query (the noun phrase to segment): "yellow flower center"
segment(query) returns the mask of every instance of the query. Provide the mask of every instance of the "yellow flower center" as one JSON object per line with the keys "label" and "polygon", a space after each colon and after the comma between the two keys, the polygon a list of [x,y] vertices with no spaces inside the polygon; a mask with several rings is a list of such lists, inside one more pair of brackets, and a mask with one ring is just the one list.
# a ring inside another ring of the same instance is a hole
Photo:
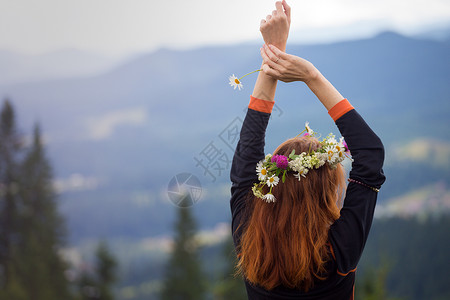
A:
{"label": "yellow flower center", "polygon": [[274,178],[270,178],[269,180],[271,183],[274,182]]}
{"label": "yellow flower center", "polygon": [[333,156],[333,152],[334,151],[330,150],[328,152],[328,159],[331,159]]}
{"label": "yellow flower center", "polygon": [[236,77],[235,82],[236,84],[240,84],[239,78],[238,80]]}
{"label": "yellow flower center", "polygon": [[340,150],[340,148],[337,144],[336,148],[339,152]]}
{"label": "yellow flower center", "polygon": [[262,169],[261,172],[262,175],[266,175],[267,173],[266,169]]}

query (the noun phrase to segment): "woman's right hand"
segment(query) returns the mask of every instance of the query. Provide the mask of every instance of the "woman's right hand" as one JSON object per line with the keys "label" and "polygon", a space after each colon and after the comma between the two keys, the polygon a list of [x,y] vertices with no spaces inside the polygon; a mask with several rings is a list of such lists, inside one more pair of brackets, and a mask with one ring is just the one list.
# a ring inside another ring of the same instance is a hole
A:
{"label": "woman's right hand", "polygon": [[273,45],[264,45],[261,49],[261,54],[263,61],[262,71],[275,79],[285,82],[302,81],[308,84],[311,81],[318,77],[320,73],[313,64],[306,60],[297,56],[288,54],[282,51]]}
{"label": "woman's right hand", "polygon": [[262,72],[272,78],[286,82],[299,81],[305,82],[310,89],[317,97],[328,111],[344,98],[324,76],[317,69],[313,64],[306,60],[296,56],[287,54],[272,45],[264,45],[261,49],[261,54],[264,60],[262,68]]}

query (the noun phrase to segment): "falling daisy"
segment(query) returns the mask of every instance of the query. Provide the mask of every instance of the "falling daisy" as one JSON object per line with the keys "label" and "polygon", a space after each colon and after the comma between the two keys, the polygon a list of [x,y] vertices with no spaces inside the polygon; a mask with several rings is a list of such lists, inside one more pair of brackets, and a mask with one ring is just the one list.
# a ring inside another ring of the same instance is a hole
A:
{"label": "falling daisy", "polygon": [[233,75],[229,77],[229,83],[234,89],[238,88],[239,90],[243,89],[243,85],[241,81],[243,78],[253,73],[261,71],[261,69],[260,69],[253,71],[239,78],[237,77],[233,74]]}
{"label": "falling daisy", "polygon": [[229,77],[229,83],[233,88],[234,86],[234,89],[238,88],[240,91],[243,87],[243,85],[239,79],[240,78],[237,78],[233,73],[233,75]]}

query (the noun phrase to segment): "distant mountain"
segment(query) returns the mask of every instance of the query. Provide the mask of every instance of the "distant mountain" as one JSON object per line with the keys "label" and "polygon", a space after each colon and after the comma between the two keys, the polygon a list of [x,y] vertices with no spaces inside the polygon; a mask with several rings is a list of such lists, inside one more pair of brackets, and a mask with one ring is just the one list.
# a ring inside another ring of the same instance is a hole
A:
{"label": "distant mountain", "polygon": [[[0,85],[0,95],[8,95],[15,105],[21,128],[29,130],[34,122],[39,121],[45,133],[49,155],[54,165],[58,187],[61,192],[62,209],[69,219],[69,227],[75,239],[100,236],[130,236],[139,237],[169,233],[174,210],[167,197],[167,184],[176,173],[187,172],[195,174],[203,184],[203,200],[195,206],[196,213],[201,217],[200,226],[207,227],[228,220],[229,164],[233,151],[232,129],[243,117],[256,75],[244,78],[244,91],[235,91],[228,84],[228,76],[234,73],[239,76],[258,68],[260,64],[259,45],[236,45],[225,47],[209,47],[183,51],[164,49],[137,57],[100,75],[33,82]],[[381,137],[387,149],[420,138],[442,141],[449,141],[450,87],[450,46],[444,42],[405,37],[392,32],[386,32],[372,38],[324,45],[290,45],[287,51],[312,61],[322,72],[352,103]],[[277,109],[274,113],[267,134],[267,152],[271,152],[283,140],[298,133],[306,120],[317,131],[325,135],[331,131],[337,133],[337,129],[322,106],[302,84],[280,84],[277,93]],[[385,171],[388,179],[380,195],[380,202],[406,194],[413,188],[425,187],[440,181],[450,183],[449,169],[433,168],[422,162],[397,162],[394,152],[388,151]],[[210,169],[216,180],[193,159],[202,157],[203,150],[213,146],[222,154],[223,169]]]}
{"label": "distant mountain", "polygon": [[80,76],[84,76],[102,73],[111,68],[118,63],[118,59],[90,53],[73,49],[67,49],[39,55],[28,55],[5,50],[0,50],[0,84],[6,84],[21,83],[31,81],[38,81],[62,78],[66,78]]}
{"label": "distant mountain", "polygon": [[450,26],[441,26],[441,27],[429,29],[417,34],[416,37],[422,39],[430,39],[440,41],[448,43],[446,44],[450,43]]}
{"label": "distant mountain", "polygon": [[448,215],[450,212],[450,189],[442,182],[436,184],[419,188],[421,189],[412,189],[411,192],[401,196],[389,199],[388,203],[378,204],[375,213],[375,217],[379,218],[394,217],[401,217],[408,218],[416,216],[418,217],[425,218],[428,216],[437,217],[435,216]]}

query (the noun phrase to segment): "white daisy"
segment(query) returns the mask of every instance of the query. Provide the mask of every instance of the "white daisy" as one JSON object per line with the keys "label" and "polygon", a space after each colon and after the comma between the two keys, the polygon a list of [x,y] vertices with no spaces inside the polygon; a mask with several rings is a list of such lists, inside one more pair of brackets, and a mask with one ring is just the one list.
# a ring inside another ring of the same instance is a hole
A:
{"label": "white daisy", "polygon": [[258,162],[256,170],[257,172],[258,178],[260,181],[264,181],[267,177],[268,173],[267,168],[264,166],[262,161]]}
{"label": "white daisy", "polygon": [[306,168],[301,167],[303,168],[297,172],[299,173],[294,174],[294,177],[298,179],[299,182],[301,180],[301,176],[302,177],[306,178],[306,174],[307,174],[309,170]]}
{"label": "white daisy", "polygon": [[335,161],[338,157],[337,149],[332,145],[328,146],[325,149],[327,155],[327,159],[328,163],[333,164],[335,163]]}
{"label": "white daisy", "polygon": [[270,187],[275,186],[277,185],[279,181],[279,177],[275,176],[277,175],[273,175],[267,179],[267,185]]}
{"label": "white daisy", "polygon": [[338,153],[339,158],[340,158],[344,159],[345,151],[346,151],[345,147],[343,143],[343,138],[341,138],[339,142],[338,144],[337,142],[336,149]]}
{"label": "white daisy", "polygon": [[298,172],[298,174],[302,176],[302,177],[306,177],[307,172],[308,174],[309,169],[305,168],[301,168]]}
{"label": "white daisy", "polygon": [[234,86],[234,89],[238,88],[240,91],[243,87],[243,86],[240,80],[233,74],[233,75],[229,77],[229,83],[233,88]]}
{"label": "white daisy", "polygon": [[265,158],[266,161],[270,161],[271,157],[272,159],[272,153],[271,155],[270,153],[266,155]]}
{"label": "white daisy", "polygon": [[269,193],[268,192],[265,196],[264,194],[263,200],[264,200],[268,203],[277,201],[276,200],[276,199],[273,194]]}
{"label": "white daisy", "polygon": [[326,143],[329,144],[336,144],[337,142],[334,134],[330,133],[327,137],[326,139]]}

